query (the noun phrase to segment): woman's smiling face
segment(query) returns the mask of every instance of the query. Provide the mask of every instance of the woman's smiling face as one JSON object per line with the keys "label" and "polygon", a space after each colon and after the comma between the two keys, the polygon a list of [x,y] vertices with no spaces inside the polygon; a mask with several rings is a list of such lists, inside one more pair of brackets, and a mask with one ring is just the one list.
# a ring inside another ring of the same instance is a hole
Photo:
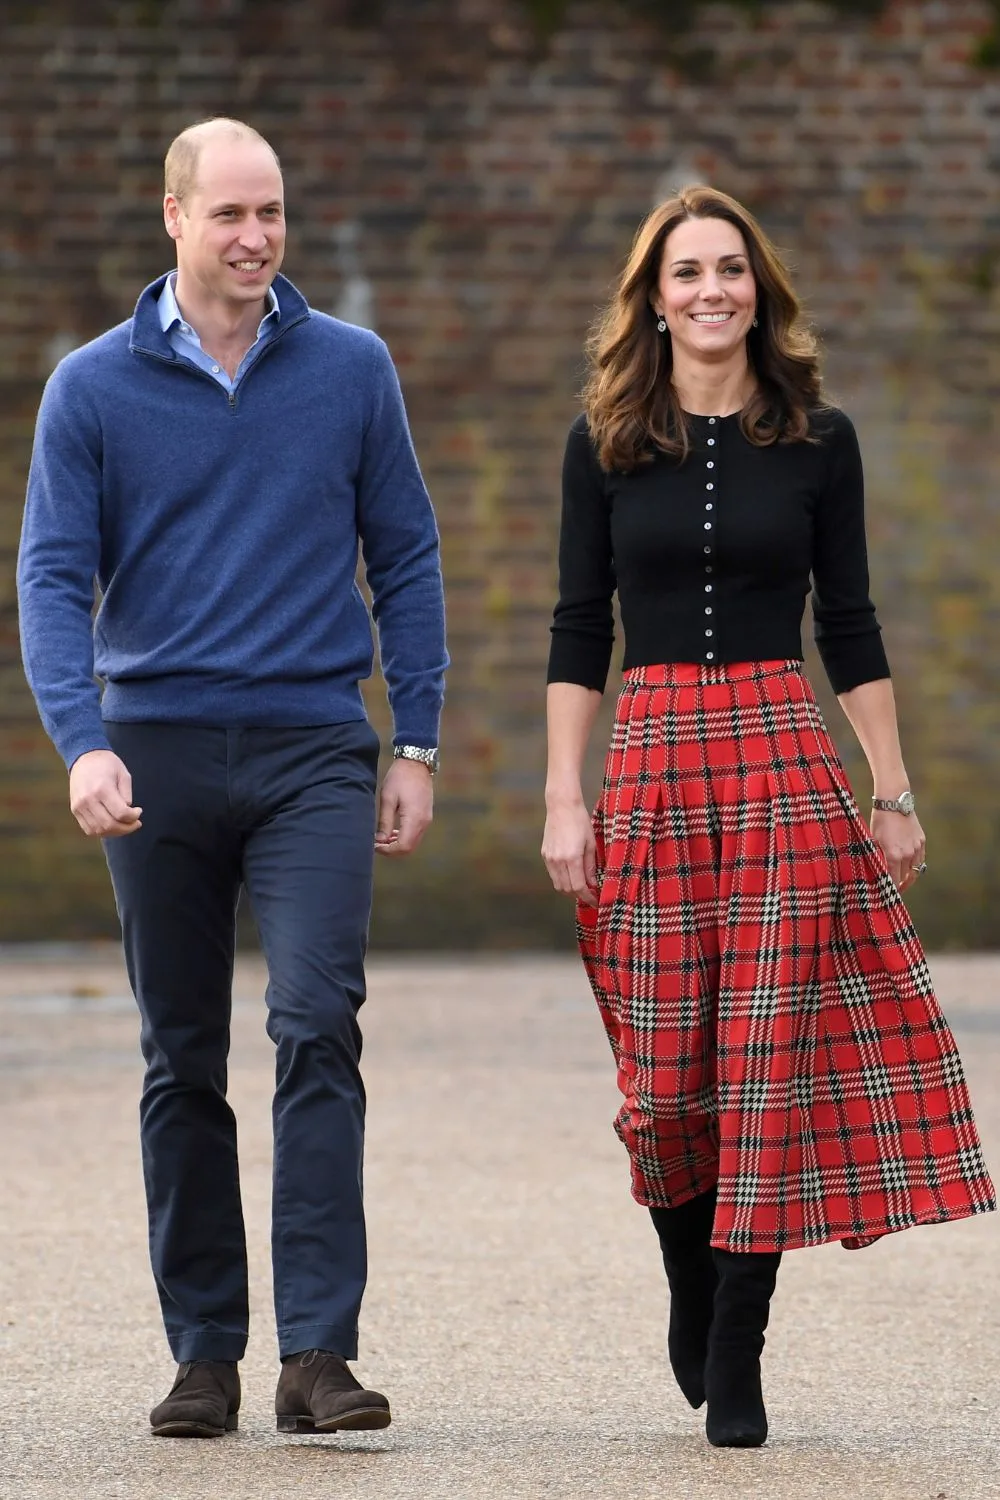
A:
{"label": "woman's smiling face", "polygon": [[714,218],[690,218],[677,225],[665,239],[658,281],[650,300],[656,313],[665,318],[675,357],[681,351],[692,359],[717,361],[729,358],[744,341],[752,325],[757,301],[757,288],[742,233],[727,220]]}

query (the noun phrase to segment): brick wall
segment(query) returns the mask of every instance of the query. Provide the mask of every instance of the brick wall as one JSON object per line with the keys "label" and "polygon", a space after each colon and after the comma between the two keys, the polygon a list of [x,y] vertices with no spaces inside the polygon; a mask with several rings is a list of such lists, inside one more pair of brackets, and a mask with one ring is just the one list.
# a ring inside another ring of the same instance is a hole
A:
{"label": "brick wall", "polygon": [[[1000,612],[998,454],[990,423],[1000,377],[997,79],[968,62],[993,13],[986,0],[897,0],[877,22],[839,20],[818,4],[767,6],[757,27],[722,5],[705,10],[691,41],[715,51],[714,77],[673,72],[655,29],[599,3],[570,5],[564,29],[542,46],[514,0],[391,0],[368,9],[331,0],[137,0],[113,4],[8,0],[0,26],[0,160],[7,211],[0,219],[0,549],[0,838],[0,938],[77,936],[111,930],[114,916],[100,854],[78,835],[65,809],[64,774],[38,728],[18,667],[12,569],[32,420],[43,380],[58,353],[130,313],[137,290],[170,260],[159,221],[160,158],[173,132],[214,112],[245,116],[274,142],[286,169],[291,234],[286,269],[316,306],[375,326],[394,352],[444,537],[453,657],[437,824],[417,864],[380,870],[379,942],[510,945],[565,940],[571,913],[547,891],[540,863],[543,674],[551,606],[562,438],[576,408],[583,336],[649,204],[681,179],[707,179],[745,200],[790,254],[828,353],[829,383],[860,426],[869,474],[874,586],[894,663],[906,755],[929,833],[932,871],[913,906],[932,945],[1000,944]],[[867,785],[834,702],[830,722],[865,795]],[[371,693],[374,717],[387,724],[380,692]]]}

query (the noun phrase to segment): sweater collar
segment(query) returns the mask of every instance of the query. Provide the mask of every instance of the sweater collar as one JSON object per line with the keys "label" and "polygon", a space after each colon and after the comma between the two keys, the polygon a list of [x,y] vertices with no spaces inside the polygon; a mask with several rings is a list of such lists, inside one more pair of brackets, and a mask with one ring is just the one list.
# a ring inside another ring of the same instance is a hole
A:
{"label": "sweater collar", "polygon": [[[129,346],[131,352],[151,354],[172,360],[177,357],[161,324],[158,302],[171,273],[165,273],[144,289],[138,299],[133,315]],[[310,317],[310,310],[307,302],[291,281],[278,273],[272,285],[280,319],[278,335]]]}

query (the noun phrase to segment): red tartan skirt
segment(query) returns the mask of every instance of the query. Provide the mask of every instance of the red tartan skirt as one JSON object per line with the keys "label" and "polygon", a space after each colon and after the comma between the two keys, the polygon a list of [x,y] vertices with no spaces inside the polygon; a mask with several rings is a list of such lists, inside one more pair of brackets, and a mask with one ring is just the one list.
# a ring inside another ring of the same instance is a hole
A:
{"label": "red tartan skirt", "polygon": [[682,664],[634,669],[624,676],[595,824],[600,888],[598,908],[577,907],[580,947],[616,1062],[623,1103],[614,1125],[630,1156],[633,1195],[641,1204],[671,1207],[719,1184],[713,1244],[734,1251],[778,1251],[836,1240],[857,1249],[894,1230],[986,1212],[995,1207],[954,1039],[936,1002],[926,961],[905,907],[853,798],[801,664],[775,661],[714,667]]}

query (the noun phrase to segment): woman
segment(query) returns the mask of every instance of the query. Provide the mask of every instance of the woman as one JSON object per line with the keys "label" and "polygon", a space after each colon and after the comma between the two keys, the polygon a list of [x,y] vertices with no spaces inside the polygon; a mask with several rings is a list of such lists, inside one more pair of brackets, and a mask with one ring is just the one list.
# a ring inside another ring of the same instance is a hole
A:
{"label": "woman", "polygon": [[[695,1408],[707,1399],[707,1439],[716,1446],[760,1446],[767,1437],[759,1361],[781,1252],[836,1239],[856,1249],[893,1230],[985,1212],[995,1207],[954,1042],[941,1015],[902,895],[924,871],[924,841],[900,750],[890,674],[868,588],[861,459],[850,419],[823,401],[816,350],[779,257],[750,214],[730,197],[706,187],[689,187],[656,209],[641,228],[614,298],[593,336],[584,415],[572,425],[565,456],[560,576],[548,678],[549,759],[543,856],[555,888],[577,897],[580,947],[617,1064],[623,1103],[615,1125],[630,1157],[633,1195],[653,1216],[671,1291],[668,1354],[679,1386]],[[870,831],[861,818],[801,667],[801,621],[811,579],[816,639],[825,669],[870,764],[875,789]],[[591,822],[581,791],[581,765],[609,667],[616,588],[625,632],[625,670],[600,803]]]}

